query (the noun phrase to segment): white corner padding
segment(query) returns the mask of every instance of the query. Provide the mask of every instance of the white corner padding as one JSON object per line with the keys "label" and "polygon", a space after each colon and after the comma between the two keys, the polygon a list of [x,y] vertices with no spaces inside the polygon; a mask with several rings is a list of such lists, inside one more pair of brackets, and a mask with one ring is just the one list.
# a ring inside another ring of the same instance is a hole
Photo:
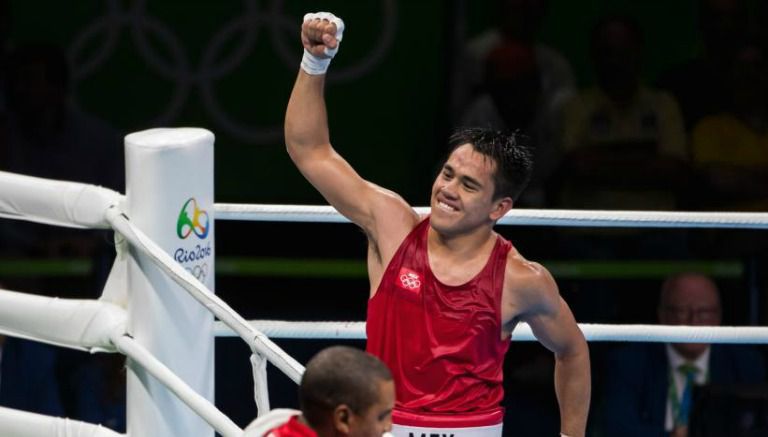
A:
{"label": "white corner padding", "polygon": [[5,290],[0,290],[0,333],[55,345],[93,352],[112,352],[116,350],[109,337],[116,331],[124,332],[126,324],[126,312],[116,305],[104,301],[54,298],[33,295]]}
{"label": "white corner padding", "polygon": [[0,217],[30,221],[47,224],[79,228],[94,228],[105,229],[110,227],[104,217],[107,209],[120,203],[123,198],[121,194],[106,188],[80,183],[51,180],[4,172],[0,172]]}
{"label": "white corner padding", "polygon": [[31,413],[23,411],[0,407],[0,436],[9,437],[33,437],[50,436],[63,437],[67,436],[86,437],[124,437],[126,436],[101,426],[63,418],[53,417]]}

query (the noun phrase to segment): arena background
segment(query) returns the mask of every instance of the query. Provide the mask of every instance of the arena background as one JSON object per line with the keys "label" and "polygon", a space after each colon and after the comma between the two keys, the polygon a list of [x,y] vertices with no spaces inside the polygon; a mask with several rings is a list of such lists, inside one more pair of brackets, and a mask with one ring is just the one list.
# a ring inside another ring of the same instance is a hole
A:
{"label": "arena background", "polygon": [[[451,125],[449,106],[452,71],[460,42],[493,25],[493,2],[423,0],[341,1],[101,1],[59,2],[30,0],[10,2],[9,43],[45,42],[60,46],[71,63],[71,98],[76,105],[125,133],[160,126],[200,126],[215,132],[216,202],[302,204],[325,203],[289,162],[281,137],[282,119],[301,54],[297,30],[304,11],[329,10],[346,19],[347,27],[339,56],[333,62],[326,91],[332,142],[365,178],[401,193],[413,205],[426,205],[433,175]],[[306,320],[363,320],[368,286],[364,271],[365,238],[353,225],[327,224],[310,225],[219,222],[217,226],[217,293],[247,318]],[[653,323],[659,279],[671,271],[699,269],[716,276],[724,290],[725,323],[742,324],[766,322],[763,251],[725,252],[705,247],[682,259],[663,253],[651,259],[624,253],[610,258],[568,257],[559,248],[564,237],[550,228],[502,228],[523,253],[551,268],[580,322]],[[587,39],[592,25],[606,13],[625,13],[638,19],[645,33],[644,79],[652,83],[659,73],[695,55],[701,49],[696,26],[696,1],[626,0],[552,0],[540,39],[558,49],[572,62],[580,87],[593,83]],[[8,256],[0,269],[0,279],[26,291],[70,297],[96,295],[105,265],[78,257],[38,258]],[[217,342],[217,404],[243,426],[254,416],[248,350],[239,340],[223,339]],[[543,423],[557,414],[551,383],[517,374],[513,380],[532,383],[507,389],[530,399],[532,413]],[[525,361],[548,359],[537,344],[522,344],[511,347],[506,373],[513,376]],[[271,368],[273,406],[295,406],[294,386]],[[282,341],[278,342],[302,362],[329,342]],[[707,241],[709,231],[659,230],[671,240]],[[764,247],[764,232],[748,231],[747,238]],[[594,355],[612,345],[594,344]]]}

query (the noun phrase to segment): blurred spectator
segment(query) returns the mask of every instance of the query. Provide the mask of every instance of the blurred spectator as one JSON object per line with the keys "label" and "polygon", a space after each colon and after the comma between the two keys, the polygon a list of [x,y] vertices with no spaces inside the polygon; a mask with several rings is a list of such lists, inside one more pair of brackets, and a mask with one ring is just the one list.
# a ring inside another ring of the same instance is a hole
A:
{"label": "blurred spectator", "polygon": [[0,406],[47,415],[60,416],[64,413],[59,395],[59,386],[55,375],[56,351],[53,347],[37,342],[6,336],[0,334]]}
{"label": "blurred spectator", "polygon": [[464,50],[461,70],[456,72],[458,77],[454,100],[458,114],[463,113],[464,107],[481,91],[486,67],[485,61],[495,48],[511,41],[532,47],[536,68],[540,73],[541,105],[552,103],[559,94],[574,90],[575,81],[572,69],[567,59],[554,49],[537,40],[540,29],[548,10],[549,0],[495,0],[495,16],[498,20],[497,26],[478,35],[470,40]]}
{"label": "blurred spectator", "polygon": [[[711,384],[755,384],[765,381],[765,366],[762,356],[750,346],[738,345],[687,343],[666,344],[656,343],[635,343],[613,350],[607,358],[604,377],[604,396],[602,400],[602,422],[604,436],[642,437],[687,437],[689,415],[692,407],[694,385]],[[716,326],[721,324],[722,312],[718,288],[712,280],[703,275],[695,273],[683,273],[671,276],[662,285],[657,318],[662,325]]]}
{"label": "blurred spectator", "polygon": [[742,44],[733,50],[733,60],[727,76],[726,87],[728,94],[728,110],[703,118],[693,129],[691,146],[694,164],[704,177],[706,189],[701,191],[699,206],[706,209],[767,211],[768,205],[768,62],[764,48],[756,42]]}
{"label": "blurred spectator", "polygon": [[516,41],[510,40],[502,43],[489,52],[485,60],[485,70],[484,91],[468,108],[461,120],[461,125],[487,125],[500,130],[504,129],[527,128],[531,126],[536,116],[536,106],[540,97],[540,75],[535,62],[535,54],[532,46]]}
{"label": "blurred spectator", "polygon": [[465,126],[487,126],[500,130],[522,130],[531,137],[534,148],[534,171],[527,190],[518,201],[521,206],[544,206],[544,182],[558,160],[553,154],[551,114],[544,111],[540,102],[542,98],[541,75],[536,64],[534,46],[514,40],[507,40],[502,42],[489,52],[485,61],[485,69],[484,92],[469,104],[459,124]]}
{"label": "blurred spectator", "polygon": [[744,0],[698,0],[698,16],[699,28],[704,50],[697,57],[682,64],[661,75],[658,81],[659,86],[673,94],[679,103],[685,122],[686,130],[690,131],[702,117],[723,111],[727,103],[727,91],[725,85],[735,48],[744,35],[749,26],[749,14]]}
{"label": "blurred spectator", "polygon": [[639,25],[632,18],[613,16],[598,21],[591,35],[591,50],[598,86],[580,92],[565,104],[562,145],[565,156],[557,184],[561,206],[573,208],[631,209],[675,209],[677,201],[676,194],[680,191],[686,178],[682,172],[682,163],[687,159],[685,133],[677,104],[671,96],[643,85],[640,80],[642,60],[643,38]]}
{"label": "blurred spectator", "polygon": [[512,130],[520,129],[533,138],[535,167],[529,187],[519,201],[522,206],[543,206],[546,202],[544,194],[544,183],[558,162],[557,149],[554,145],[553,127],[560,124],[553,118],[560,103],[575,90],[575,80],[571,66],[567,59],[554,49],[537,40],[540,29],[549,7],[549,0],[496,0],[495,5],[495,16],[498,20],[497,26],[482,33],[471,39],[464,48],[456,73],[453,101],[453,116],[455,124],[468,126],[473,125]]}

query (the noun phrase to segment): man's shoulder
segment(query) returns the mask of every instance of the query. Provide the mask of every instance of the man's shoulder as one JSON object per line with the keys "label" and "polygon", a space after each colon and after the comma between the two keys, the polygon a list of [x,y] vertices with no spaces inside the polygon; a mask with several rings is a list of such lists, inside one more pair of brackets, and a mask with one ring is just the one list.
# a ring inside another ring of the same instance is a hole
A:
{"label": "man's shoulder", "polygon": [[546,267],[537,262],[526,259],[512,247],[507,256],[505,272],[504,292],[513,294],[519,297],[521,302],[528,302],[525,306],[531,308],[543,305],[547,307],[555,305],[559,299],[559,293],[553,277]]}
{"label": "man's shoulder", "polygon": [[528,260],[513,247],[512,247],[508,253],[506,261],[506,268],[505,272],[507,276],[520,286],[533,287],[541,287],[550,285],[550,281],[552,281],[552,277],[548,269],[539,262]]}
{"label": "man's shoulder", "polygon": [[377,222],[385,224],[398,224],[407,227],[414,228],[423,218],[401,195],[394,191],[371,183],[370,185],[374,188],[375,196],[372,196],[371,213]]}
{"label": "man's shoulder", "polygon": [[397,193],[393,191],[374,184],[370,183],[374,190],[375,195],[371,196],[372,200],[368,207],[369,223],[357,223],[367,231],[375,233],[384,232],[386,239],[386,234],[393,232],[396,234],[406,231],[408,232],[417,226],[422,219],[418,212],[401,196]]}

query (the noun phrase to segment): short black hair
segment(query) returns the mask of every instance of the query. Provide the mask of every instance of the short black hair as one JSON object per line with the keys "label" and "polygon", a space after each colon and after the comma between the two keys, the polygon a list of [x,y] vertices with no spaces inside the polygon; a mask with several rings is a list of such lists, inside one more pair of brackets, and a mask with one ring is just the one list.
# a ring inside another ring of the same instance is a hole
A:
{"label": "short black hair", "polygon": [[299,402],[302,413],[309,424],[314,428],[322,426],[330,417],[330,413],[339,405],[345,404],[356,414],[363,414],[379,400],[379,382],[393,380],[390,370],[379,359],[364,351],[346,346],[332,346],[321,351],[308,362],[299,387]]}
{"label": "short black hair", "polygon": [[493,198],[509,197],[516,201],[530,180],[533,169],[531,138],[519,131],[501,131],[490,128],[476,127],[462,127],[455,130],[449,138],[449,154],[464,144],[470,144],[476,152],[492,159],[497,164],[492,178],[495,186]]}

